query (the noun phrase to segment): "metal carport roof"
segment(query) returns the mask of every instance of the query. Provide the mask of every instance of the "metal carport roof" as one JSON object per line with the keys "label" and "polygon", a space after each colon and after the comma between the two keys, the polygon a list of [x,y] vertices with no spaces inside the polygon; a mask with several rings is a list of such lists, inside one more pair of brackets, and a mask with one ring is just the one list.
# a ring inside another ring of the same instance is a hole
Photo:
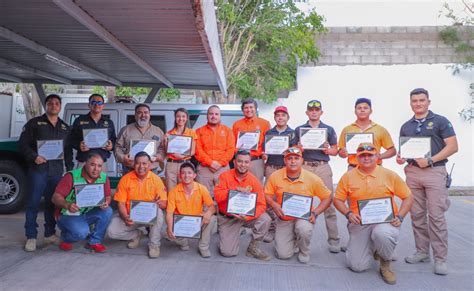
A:
{"label": "metal carport roof", "polygon": [[2,0],[0,4],[0,81],[10,82],[81,84],[188,88],[205,89],[219,89],[226,95],[226,81],[213,0],[58,0]]}

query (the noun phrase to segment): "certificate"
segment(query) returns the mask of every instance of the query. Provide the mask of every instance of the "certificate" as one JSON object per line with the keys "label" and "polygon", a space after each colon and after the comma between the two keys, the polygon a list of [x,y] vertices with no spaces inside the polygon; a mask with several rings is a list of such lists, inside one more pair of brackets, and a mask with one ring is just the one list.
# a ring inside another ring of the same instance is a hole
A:
{"label": "certificate", "polygon": [[268,135],[266,136],[265,137],[265,153],[269,155],[283,155],[284,152],[288,149],[290,141],[290,139],[289,135],[280,135],[282,136],[274,135]]}
{"label": "certificate", "polygon": [[399,146],[400,157],[406,159],[427,158],[431,158],[431,137],[400,137],[399,143],[400,147]]}
{"label": "certificate", "polygon": [[83,139],[87,147],[91,149],[96,148],[102,148],[106,146],[109,139],[108,134],[108,130],[107,128],[104,128],[100,129],[83,129]]}
{"label": "certificate", "polygon": [[238,132],[238,137],[236,147],[237,149],[246,150],[257,150],[260,136],[260,132],[258,131],[256,132]]}
{"label": "certificate", "polygon": [[73,188],[75,188],[75,197],[77,206],[81,208],[86,207],[93,207],[100,206],[105,201],[104,188],[104,184],[85,184],[83,185],[77,185]]}
{"label": "certificate", "polygon": [[140,152],[144,151],[145,152],[149,155],[151,156],[155,156],[156,154],[156,141],[152,140],[131,140],[130,143],[130,150],[129,155],[130,159],[134,159],[135,155]]}
{"label": "certificate", "polygon": [[167,150],[167,154],[172,154],[191,155],[192,145],[192,139],[194,139],[190,136],[176,135],[169,135],[168,139]]}
{"label": "certificate", "polygon": [[313,202],[313,198],[309,196],[299,195],[301,194],[295,194],[284,192],[283,195],[282,203],[281,207],[285,216],[288,216],[300,219],[309,220],[311,213],[311,209]]}
{"label": "certificate", "polygon": [[327,129],[325,128],[300,128],[300,142],[304,149],[315,150],[320,150],[324,149],[324,144],[327,140]]}
{"label": "certificate", "polygon": [[361,224],[363,225],[383,223],[387,223],[391,221],[394,217],[394,213],[391,196],[385,198],[381,198],[362,200],[358,200],[357,203],[359,209],[359,213],[361,217]]}
{"label": "certificate", "polygon": [[247,193],[234,190],[229,190],[228,196],[227,213],[234,214],[249,216],[255,216],[256,208],[257,197],[257,193]]}
{"label": "certificate", "polygon": [[348,154],[355,154],[357,153],[357,149],[361,143],[373,143],[374,141],[374,134],[372,133],[348,133],[345,135],[345,139],[346,149]]}
{"label": "certificate", "polygon": [[200,239],[201,235],[202,218],[201,216],[181,215],[173,214],[173,234],[177,237],[187,238]]}
{"label": "certificate", "polygon": [[131,200],[130,205],[130,219],[135,223],[152,225],[157,222],[157,212],[158,208],[156,202],[150,201],[145,201]]}
{"label": "certificate", "polygon": [[64,158],[63,141],[64,140],[39,140],[38,139],[37,144],[38,155],[43,157],[47,160],[60,160]]}

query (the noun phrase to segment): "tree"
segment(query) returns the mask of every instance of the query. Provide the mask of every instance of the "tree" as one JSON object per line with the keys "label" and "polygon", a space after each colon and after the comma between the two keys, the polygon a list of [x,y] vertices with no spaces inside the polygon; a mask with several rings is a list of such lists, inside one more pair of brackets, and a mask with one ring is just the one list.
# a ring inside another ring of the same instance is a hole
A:
{"label": "tree", "polygon": [[41,114],[42,106],[40,99],[35,87],[31,84],[20,83],[20,91],[22,98],[25,112],[27,120],[29,120]]}
{"label": "tree", "polygon": [[305,13],[298,8],[293,0],[286,1],[266,0],[217,0],[217,14],[223,45],[225,69],[228,81],[229,102],[234,101],[236,96],[243,98],[252,97],[268,102],[274,101],[280,91],[294,89],[296,82],[296,72],[298,64],[316,61],[321,54],[315,44],[316,33],[326,32],[322,24],[324,18],[312,10]]}

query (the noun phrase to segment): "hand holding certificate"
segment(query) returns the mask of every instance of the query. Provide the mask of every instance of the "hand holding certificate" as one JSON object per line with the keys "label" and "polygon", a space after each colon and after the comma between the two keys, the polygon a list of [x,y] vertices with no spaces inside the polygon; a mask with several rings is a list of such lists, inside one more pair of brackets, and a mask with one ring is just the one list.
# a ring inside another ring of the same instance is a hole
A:
{"label": "hand holding certificate", "polygon": [[363,200],[358,200],[357,202],[361,219],[361,225],[375,224],[382,223],[389,223],[395,217],[391,197],[384,198],[379,198]]}
{"label": "hand holding certificate", "polygon": [[156,155],[156,141],[152,140],[131,140],[129,157],[131,158],[129,159],[134,159],[135,155],[140,152],[144,151],[145,152],[152,157]]}
{"label": "hand holding certificate", "polygon": [[248,150],[257,150],[260,136],[260,132],[239,132],[236,147],[237,149]]}
{"label": "hand holding certificate", "polygon": [[173,233],[175,237],[189,238],[196,239],[201,239],[201,232],[202,218],[201,216],[181,215],[173,214]]}
{"label": "hand holding certificate", "polygon": [[400,157],[404,159],[431,158],[431,137],[400,137],[400,145],[399,149]]}
{"label": "hand holding certificate", "polygon": [[106,128],[102,128],[100,129],[83,129],[83,138],[84,142],[89,149],[100,148],[106,147],[109,139],[108,134],[108,129]]}
{"label": "hand holding certificate", "polygon": [[154,225],[157,221],[157,216],[158,206],[156,202],[150,201],[144,201],[132,200],[130,203],[130,218],[134,223],[143,224]]}
{"label": "hand holding certificate", "polygon": [[227,213],[232,214],[242,215],[249,216],[255,216],[256,208],[257,197],[257,193],[252,193],[242,192],[235,190],[229,190],[228,199],[227,209]]}
{"label": "hand holding certificate", "polygon": [[81,208],[86,207],[97,207],[102,205],[105,201],[104,188],[104,184],[86,184],[84,185],[77,185],[73,188],[75,188],[76,201],[76,205]]}
{"label": "hand holding certificate", "polygon": [[265,137],[265,153],[268,155],[283,155],[283,154],[289,146],[290,141],[290,137],[287,135],[280,135],[282,136],[274,135],[268,135],[266,136]]}
{"label": "hand holding certificate", "polygon": [[184,155],[186,156],[191,155],[192,145],[192,137],[190,136],[176,135],[169,135],[168,138],[167,149],[167,153],[170,154],[177,154]]}
{"label": "hand holding certificate", "polygon": [[346,150],[348,154],[357,154],[357,149],[361,143],[373,143],[374,141],[374,134],[372,133],[347,133],[345,137]]}
{"label": "hand holding certificate", "polygon": [[327,129],[325,128],[300,128],[300,142],[304,149],[315,150],[322,150],[324,149],[324,145],[327,141]]}
{"label": "hand holding certificate", "polygon": [[295,194],[284,192],[283,195],[282,203],[281,207],[284,214],[286,216],[292,217],[300,219],[309,220],[311,216],[311,210],[313,202],[313,198],[309,196],[299,195],[301,194]]}
{"label": "hand holding certificate", "polygon": [[60,160],[64,158],[63,144],[63,140],[39,140],[38,139],[37,144],[38,155],[43,157],[47,160]]}

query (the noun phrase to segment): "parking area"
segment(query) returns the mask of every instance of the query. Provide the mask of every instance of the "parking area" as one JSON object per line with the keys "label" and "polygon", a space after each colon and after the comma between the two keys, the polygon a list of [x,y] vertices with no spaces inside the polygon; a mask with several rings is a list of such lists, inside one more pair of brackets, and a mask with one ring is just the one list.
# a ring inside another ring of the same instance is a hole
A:
{"label": "parking area", "polygon": [[[66,253],[53,246],[44,246],[39,238],[39,247],[36,253],[27,253],[23,251],[24,238],[23,234],[24,212],[11,215],[0,215],[0,290],[55,290],[59,289],[80,290],[148,290],[152,289],[175,290],[354,290],[363,289],[367,290],[398,289],[405,290],[474,290],[474,197],[451,197],[452,203],[447,215],[449,227],[449,276],[434,276],[431,263],[411,265],[405,263],[403,258],[414,251],[414,242],[409,217],[403,224],[399,245],[396,250],[397,258],[393,265],[398,281],[395,286],[386,285],[380,277],[375,262],[373,268],[363,273],[353,273],[345,267],[344,253],[330,254],[327,250],[325,225],[322,217],[318,219],[312,242],[312,251],[310,263],[306,265],[300,264],[295,257],[286,261],[279,260],[273,257],[270,262],[263,262],[245,256],[245,250],[250,239],[248,232],[242,236],[239,256],[232,258],[223,258],[218,253],[217,246],[218,234],[213,235],[211,247],[212,255],[210,259],[202,259],[197,252],[197,243],[192,241],[190,251],[181,251],[172,242],[162,239],[161,256],[155,260],[148,259],[147,254],[146,239],[142,240],[141,247],[133,250],[126,249],[126,242],[105,240],[108,250],[105,254],[91,253],[83,248],[83,243],[77,243],[73,251]],[[345,218],[339,215],[338,220],[342,242],[346,244],[348,237]],[[263,244],[263,249],[273,254],[272,244]]]}

